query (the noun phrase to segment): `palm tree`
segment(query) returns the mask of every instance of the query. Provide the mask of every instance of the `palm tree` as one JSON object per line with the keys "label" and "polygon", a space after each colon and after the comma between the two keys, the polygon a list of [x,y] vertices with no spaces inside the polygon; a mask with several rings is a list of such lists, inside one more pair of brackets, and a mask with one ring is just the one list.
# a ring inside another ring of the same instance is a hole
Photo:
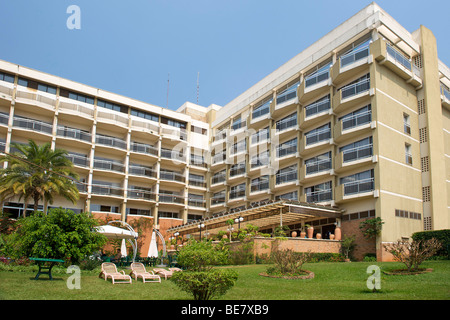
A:
{"label": "palm tree", "polygon": [[56,194],[65,198],[75,204],[79,197],[79,193],[75,181],[79,179],[78,175],[73,169],[73,164],[67,157],[67,151],[60,149],[52,150],[50,142],[39,147],[31,138],[28,144],[22,144],[12,143],[11,146],[16,148],[18,152],[7,154],[0,157],[0,163],[8,162],[8,167],[0,169],[0,198],[2,201],[13,196],[18,196],[20,201],[23,197],[26,209],[29,200],[33,200],[35,212],[37,210],[39,201],[44,200],[44,211],[46,213],[48,204],[52,204]]}

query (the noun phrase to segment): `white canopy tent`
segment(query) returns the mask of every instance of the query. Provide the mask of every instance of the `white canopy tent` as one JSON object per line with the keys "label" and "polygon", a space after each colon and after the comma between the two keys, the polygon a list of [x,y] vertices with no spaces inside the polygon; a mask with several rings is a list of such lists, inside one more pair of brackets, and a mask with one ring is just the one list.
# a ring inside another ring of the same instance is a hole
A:
{"label": "white canopy tent", "polygon": [[[96,232],[98,232],[104,235],[109,239],[123,239],[128,241],[131,245],[134,251],[133,256],[133,263],[136,257],[137,251],[137,243],[138,233],[134,231],[134,230],[130,225],[125,222],[118,220],[110,221],[107,225],[95,227]],[[112,223],[118,223],[121,225],[126,227],[127,229],[117,227],[110,225]]]}

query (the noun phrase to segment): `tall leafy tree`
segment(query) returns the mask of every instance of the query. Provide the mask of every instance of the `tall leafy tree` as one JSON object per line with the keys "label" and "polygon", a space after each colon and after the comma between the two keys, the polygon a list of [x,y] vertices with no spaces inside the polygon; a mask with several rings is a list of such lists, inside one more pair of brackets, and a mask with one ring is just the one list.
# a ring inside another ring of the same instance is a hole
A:
{"label": "tall leafy tree", "polygon": [[0,163],[8,162],[7,167],[0,169],[0,197],[2,201],[13,196],[18,196],[19,200],[23,199],[26,206],[30,200],[34,203],[34,210],[37,211],[39,201],[44,201],[44,211],[46,212],[48,204],[53,204],[54,196],[58,195],[63,197],[75,204],[79,197],[79,193],[75,181],[80,178],[73,168],[73,164],[67,157],[67,151],[60,149],[52,150],[50,142],[40,146],[30,139],[28,144],[21,144],[13,143],[12,146],[16,148],[18,152],[7,154],[0,157]]}

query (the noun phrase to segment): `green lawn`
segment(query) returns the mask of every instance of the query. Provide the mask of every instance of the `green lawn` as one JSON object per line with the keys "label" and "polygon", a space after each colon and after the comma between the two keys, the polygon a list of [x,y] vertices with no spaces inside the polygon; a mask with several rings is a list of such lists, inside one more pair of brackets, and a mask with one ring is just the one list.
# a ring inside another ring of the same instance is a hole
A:
{"label": "green lawn", "polygon": [[[259,273],[265,271],[266,265],[232,266],[228,267],[235,269],[239,275],[236,285],[223,296],[221,300],[450,300],[450,261],[427,261],[421,267],[432,268],[434,272],[418,275],[396,276],[381,274],[381,292],[371,293],[366,286],[366,280],[370,275],[366,273],[367,267],[373,264],[378,266],[384,271],[403,268],[403,264],[395,263],[360,262],[342,263],[309,263],[304,265],[304,269],[315,272],[315,278],[308,280],[290,280],[261,277]],[[36,273],[37,267],[23,271],[0,271],[0,300],[92,300],[117,300],[188,300],[192,297],[179,290],[172,282],[163,280],[162,283],[144,283],[133,280],[132,284],[113,284],[98,277],[98,272],[83,272],[81,279],[81,289],[68,290],[66,282],[70,274],[65,274],[63,269],[56,270],[54,274],[55,281],[48,281],[46,274],[38,281],[32,280]]]}

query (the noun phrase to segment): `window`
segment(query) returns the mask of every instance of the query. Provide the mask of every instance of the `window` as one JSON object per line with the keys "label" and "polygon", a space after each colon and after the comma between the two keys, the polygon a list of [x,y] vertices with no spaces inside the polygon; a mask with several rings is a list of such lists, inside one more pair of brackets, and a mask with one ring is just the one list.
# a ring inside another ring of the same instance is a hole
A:
{"label": "window", "polygon": [[178,128],[182,129],[186,129],[186,123],[184,122],[180,122],[169,118],[163,117],[161,117],[161,123],[165,124]]}
{"label": "window", "polygon": [[270,158],[269,151],[267,150],[251,158],[251,167],[252,169],[258,167],[266,165],[268,165],[270,161]]}
{"label": "window", "polygon": [[359,94],[369,90],[370,88],[370,74],[367,74],[363,76],[342,87],[337,90],[342,92],[341,93],[341,98],[343,99],[351,97]]}
{"label": "window", "polygon": [[240,114],[238,117],[234,118],[232,124],[231,129],[233,130],[237,130],[246,126],[246,122],[242,120]]}
{"label": "window", "polygon": [[298,193],[297,191],[293,191],[291,192],[276,196],[275,199],[275,200],[279,201],[280,200],[293,200],[297,201],[298,199]]}
{"label": "window", "polygon": [[1,72],[0,73],[0,79],[1,81],[5,81],[10,83],[14,83],[15,78],[14,75],[9,74]]}
{"label": "window", "polygon": [[280,90],[277,94],[277,98],[276,103],[279,104],[286,101],[296,98],[297,94],[297,89],[299,85],[299,81],[295,80],[293,83],[289,84],[283,89]]}
{"label": "window", "polygon": [[412,161],[411,146],[410,144],[405,143],[405,162],[410,165],[412,165]]}
{"label": "window", "polygon": [[89,96],[84,95],[79,93],[73,92],[63,88],[61,88],[60,91],[60,95],[67,98],[90,104],[94,105],[94,98]]}
{"label": "window", "polygon": [[123,106],[109,102],[102,100],[98,100],[97,103],[97,105],[103,108],[106,108],[111,110],[120,112],[124,113],[128,113],[128,107],[124,106]]}
{"label": "window", "polygon": [[131,108],[131,115],[135,116],[149,120],[157,122],[159,122],[159,116],[143,111]]}
{"label": "window", "polygon": [[220,204],[225,202],[225,191],[219,191],[221,192],[214,193],[211,199],[211,205],[213,205]]}
{"label": "window", "polygon": [[200,207],[204,207],[205,205],[205,203],[203,195],[189,193],[188,196],[188,205],[191,206]]}
{"label": "window", "polygon": [[404,133],[409,134],[407,135],[411,135],[410,118],[410,116],[408,114],[404,113],[403,116],[404,129]]}
{"label": "window", "polygon": [[270,111],[270,105],[272,101],[272,96],[270,96],[264,99],[254,107],[253,106],[252,119],[254,119],[260,117],[269,113]]}
{"label": "window", "polygon": [[245,161],[238,163],[231,166],[230,171],[230,177],[231,177],[239,175],[245,174],[246,170],[246,165]]}
{"label": "window", "polygon": [[256,144],[261,142],[269,140],[270,134],[269,126],[265,128],[260,130],[251,136],[251,142],[252,144]]}
{"label": "window", "polygon": [[198,133],[198,134],[207,135],[207,129],[199,127],[198,127],[191,125],[191,132]]}
{"label": "window", "polygon": [[211,179],[212,179],[211,183],[212,185],[223,182],[226,180],[226,170],[221,170],[223,171],[218,172],[213,175]]}
{"label": "window", "polygon": [[36,89],[43,92],[47,92],[52,94],[56,94],[56,87],[37,82],[33,80],[23,79],[25,78],[19,78],[18,80],[18,84],[32,89]]}
{"label": "window", "polygon": [[245,152],[247,148],[246,143],[246,139],[244,139],[238,142],[233,145],[230,151],[230,154],[233,155],[241,152]]}

